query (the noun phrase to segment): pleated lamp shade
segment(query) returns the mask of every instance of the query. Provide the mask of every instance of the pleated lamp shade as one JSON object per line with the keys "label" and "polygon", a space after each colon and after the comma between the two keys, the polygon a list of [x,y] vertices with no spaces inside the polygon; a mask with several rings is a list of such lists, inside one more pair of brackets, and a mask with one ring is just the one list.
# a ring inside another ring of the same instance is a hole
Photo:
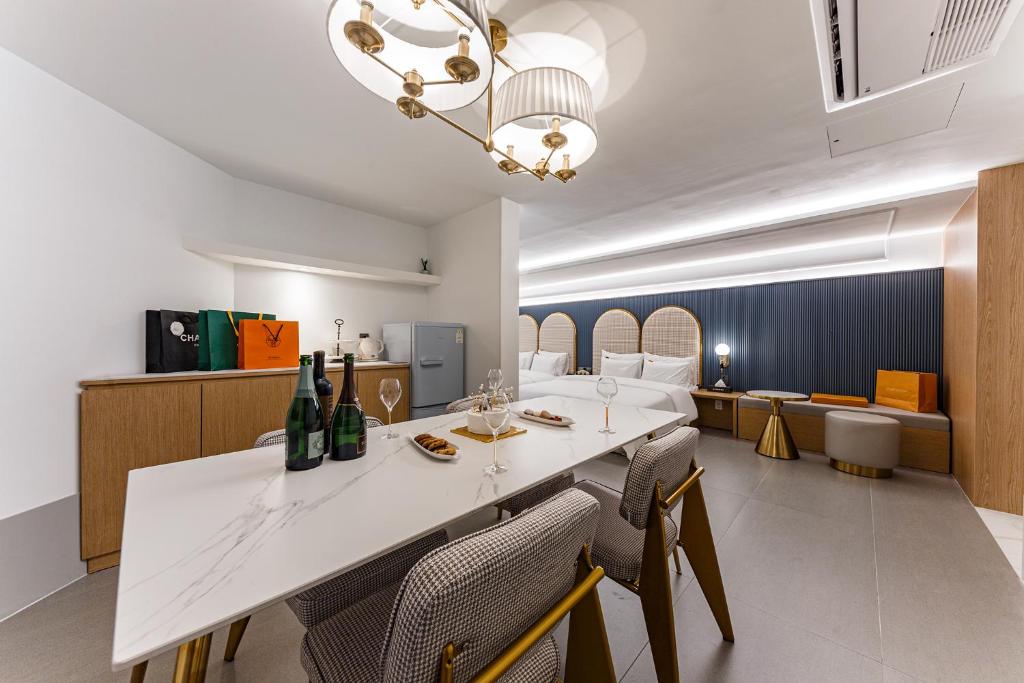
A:
{"label": "pleated lamp shade", "polygon": [[[508,144],[513,146],[515,159],[531,166],[541,159],[546,159],[552,151],[543,144],[543,137],[550,131],[553,117],[560,120],[560,132],[568,138],[565,146],[556,150],[551,158],[551,170],[561,167],[563,154],[569,154],[571,167],[575,168],[589,159],[596,149],[597,138],[591,88],[581,76],[569,70],[553,67],[538,67],[517,72],[503,83],[495,95],[493,140],[496,148],[506,152]],[[504,158],[492,151],[492,156],[497,162]]]}
{"label": "pleated lamp shade", "polygon": [[419,100],[437,111],[447,111],[472,104],[485,92],[492,77],[494,66],[487,12],[484,0],[441,0],[440,5],[432,0],[426,0],[418,10],[410,0],[373,0],[372,4],[357,0],[334,0],[328,13],[327,26],[329,40],[338,59],[354,78],[374,93],[393,103],[405,95],[402,77],[393,72],[357,47],[346,37],[345,28],[349,22],[358,21],[363,4],[372,5],[373,27],[383,40],[383,48],[374,54],[400,74],[416,69],[423,81],[449,81],[453,79],[445,69],[445,62],[458,52],[460,34],[469,37],[469,56],[479,68],[479,76],[470,82],[427,85]]}

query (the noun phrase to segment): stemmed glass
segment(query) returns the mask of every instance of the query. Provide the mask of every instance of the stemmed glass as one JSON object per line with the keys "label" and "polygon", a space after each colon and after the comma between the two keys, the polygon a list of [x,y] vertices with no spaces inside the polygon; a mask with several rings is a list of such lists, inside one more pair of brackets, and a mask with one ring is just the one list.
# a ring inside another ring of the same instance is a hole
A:
{"label": "stemmed glass", "polygon": [[492,433],[493,441],[493,462],[483,469],[486,474],[494,474],[507,471],[508,467],[497,462],[497,446],[498,434],[503,430],[510,420],[510,411],[508,399],[501,392],[488,396],[487,403],[483,408],[481,415]]}
{"label": "stemmed glass", "polygon": [[392,411],[394,407],[399,401],[402,395],[402,389],[398,378],[383,378],[379,384],[379,395],[380,399],[387,409],[388,413],[388,430],[386,434],[380,438],[383,440],[397,438],[399,435],[392,432]]}
{"label": "stemmed glass", "polygon": [[503,377],[501,369],[490,369],[487,376],[489,389],[492,394],[497,392],[497,391],[501,386],[503,382]]}
{"label": "stemmed glass", "polygon": [[616,431],[609,427],[609,406],[611,401],[618,392],[618,386],[616,380],[612,377],[602,377],[598,380],[596,388],[598,393],[603,399],[605,410],[605,426],[597,431],[601,433],[612,434]]}

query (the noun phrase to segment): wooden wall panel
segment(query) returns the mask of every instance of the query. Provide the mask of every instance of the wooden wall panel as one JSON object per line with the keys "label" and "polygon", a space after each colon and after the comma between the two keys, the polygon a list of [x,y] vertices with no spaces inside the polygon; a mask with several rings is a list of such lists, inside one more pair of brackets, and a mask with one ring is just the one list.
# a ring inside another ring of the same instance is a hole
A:
{"label": "wooden wall panel", "polygon": [[289,376],[261,377],[210,380],[202,383],[202,456],[208,456],[253,448],[254,440],[262,433],[283,428],[297,378]]}
{"label": "wooden wall panel", "polygon": [[119,551],[128,472],[133,469],[196,458],[200,455],[200,424],[201,386],[196,383],[170,383],[149,385],[93,388],[81,394],[80,466],[81,504],[81,549],[83,560]]}
{"label": "wooden wall panel", "polygon": [[1024,505],[1024,413],[1019,393],[1024,385],[1024,163],[983,171],[979,175],[978,204],[978,245],[977,452],[973,474],[973,501],[980,506],[1020,514]]}
{"label": "wooden wall panel", "polygon": [[943,283],[944,297],[943,326],[943,409],[951,419],[952,470],[964,491],[971,497],[974,489],[975,431],[977,375],[977,229],[978,197],[976,191],[967,200],[945,230],[943,247],[944,259]]}

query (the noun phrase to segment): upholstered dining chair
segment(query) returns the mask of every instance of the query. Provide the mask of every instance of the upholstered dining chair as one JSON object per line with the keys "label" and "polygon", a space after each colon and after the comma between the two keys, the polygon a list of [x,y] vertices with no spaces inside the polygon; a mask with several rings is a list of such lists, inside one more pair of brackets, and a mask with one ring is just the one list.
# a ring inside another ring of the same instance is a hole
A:
{"label": "upholstered dining chair", "polygon": [[565,683],[603,683],[615,680],[597,587],[604,570],[591,564],[588,549],[599,523],[600,510],[595,498],[573,488],[504,522],[452,542],[424,556],[401,582],[381,590],[310,629],[302,642],[301,661],[311,682],[452,683],[459,681],[550,683],[559,676],[559,651],[550,632],[566,614],[570,614]]}
{"label": "upholstered dining chair", "polygon": [[[679,682],[679,675],[674,626],[672,591],[669,579],[668,554],[673,554],[677,574],[681,572],[676,546],[682,547],[725,640],[732,643],[734,634],[700,483],[704,470],[696,465],[695,455],[699,431],[689,427],[679,427],[645,443],[637,451],[630,463],[622,493],[590,480],[578,483],[575,487],[594,496],[601,503],[601,518],[593,550],[594,561],[615,581],[640,597],[659,683]],[[683,506],[680,526],[678,530],[670,515],[681,501]]]}
{"label": "upholstered dining chair", "polygon": [[[508,511],[512,517],[558,493],[572,487],[575,482],[573,472],[567,472],[552,478],[538,485],[498,503],[496,507],[498,520],[502,520],[503,512]],[[475,398],[467,397],[449,403],[446,407],[446,415],[466,411],[473,407]]]}
{"label": "upholstered dining chair", "polygon": [[[357,602],[376,590],[400,580],[418,560],[428,552],[445,544],[448,540],[447,531],[439,530],[388,553],[357,568],[304,591],[286,600],[289,607],[303,626],[310,628]],[[250,619],[250,615],[236,621],[230,626],[224,657],[225,661],[233,661]],[[277,430],[258,436],[254,448],[285,443],[285,430]],[[372,426],[383,426],[380,420],[367,416],[367,427],[372,419],[377,423]]]}

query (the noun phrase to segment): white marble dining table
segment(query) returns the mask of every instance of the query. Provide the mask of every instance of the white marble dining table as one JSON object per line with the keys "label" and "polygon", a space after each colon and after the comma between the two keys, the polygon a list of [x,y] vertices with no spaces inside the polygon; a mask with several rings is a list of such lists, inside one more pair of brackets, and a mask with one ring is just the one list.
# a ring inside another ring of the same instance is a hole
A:
{"label": "white marble dining table", "polygon": [[[513,411],[546,409],[577,421],[571,428],[553,427],[513,417],[513,424],[528,432],[498,441],[499,459],[510,466],[507,472],[491,475],[482,471],[492,457],[492,446],[450,432],[466,422],[462,413],[426,418],[394,425],[399,439],[381,440],[385,427],[369,430],[367,455],[354,461],[330,461],[310,471],[286,471],[282,446],[278,445],[133,470],[128,478],[112,657],[114,671],[138,664],[373,559],[393,549],[655,431],[689,418],[685,414],[611,404],[612,435],[597,432],[603,421],[602,403],[552,395],[512,404]],[[442,463],[421,453],[407,437],[425,432],[446,438],[460,447],[459,459]]]}

